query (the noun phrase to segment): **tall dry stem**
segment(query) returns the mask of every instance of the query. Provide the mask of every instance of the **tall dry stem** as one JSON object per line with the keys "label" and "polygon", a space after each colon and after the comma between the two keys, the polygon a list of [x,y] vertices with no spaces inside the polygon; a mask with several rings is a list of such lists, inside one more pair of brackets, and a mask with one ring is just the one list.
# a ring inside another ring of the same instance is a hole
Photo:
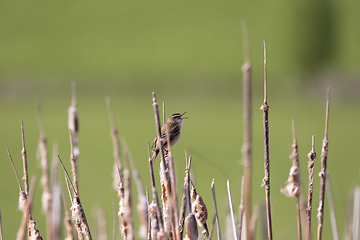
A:
{"label": "tall dry stem", "polygon": [[265,186],[266,208],[267,229],[268,239],[272,240],[272,221],[271,216],[270,193],[270,171],[269,148],[269,128],[268,113],[269,107],[267,101],[267,71],[266,67],[267,63],[266,52],[266,44],[265,40],[263,41],[264,45],[264,102],[260,109],[263,110],[263,117],[264,139],[264,162],[265,176],[263,180],[263,186]]}
{"label": "tall dry stem", "polygon": [[215,185],[214,180],[213,178],[211,186],[213,198],[215,211],[217,227],[217,239],[220,240],[221,240],[220,221],[219,223],[219,221],[217,205],[216,198]]}
{"label": "tall dry stem", "polygon": [[26,195],[28,195],[29,191],[28,171],[27,164],[27,158],[25,144],[24,129],[23,122],[21,119],[21,125],[22,143],[22,151],[21,149],[23,164],[23,169],[24,177],[23,175],[24,186],[24,190]]}
{"label": "tall dry stem", "polygon": [[249,47],[248,34],[247,29],[247,25],[245,21],[242,21],[243,42],[244,52],[244,63],[242,67],[243,77],[243,101],[244,137],[242,149],[244,170],[245,182],[245,214],[247,239],[250,240],[249,228],[250,224],[252,204],[251,203],[251,163],[252,159],[251,148],[251,131],[252,133],[251,119],[251,69]]}
{"label": "tall dry stem", "polygon": [[[330,178],[329,173],[326,179],[326,184],[328,187],[327,194],[329,201],[329,205],[331,224],[332,226],[333,240],[339,240],[338,232],[337,227],[335,212],[335,208],[334,206],[332,193],[331,189]],[[360,209],[358,209],[357,213],[359,213],[360,211]]]}
{"label": "tall dry stem", "polygon": [[286,186],[283,190],[282,188],[281,191],[284,195],[288,197],[297,198],[297,219],[298,235],[298,239],[301,240],[302,237],[301,232],[301,218],[300,197],[301,192],[300,167],[298,150],[298,146],[296,138],[295,129],[295,124],[293,119],[292,122],[293,139],[292,148],[292,154],[290,155],[290,159],[292,159],[292,164]]}
{"label": "tall dry stem", "polygon": [[62,200],[64,207],[64,212],[65,210],[64,217],[64,222],[66,233],[66,240],[72,240],[76,239],[74,237],[73,228],[71,222],[71,217],[69,211],[68,202],[67,202],[65,190],[63,184],[61,187],[62,196]]}
{"label": "tall dry stem", "polygon": [[[152,211],[151,213],[149,209],[149,215],[151,215],[152,219],[156,220],[159,229],[162,233],[164,231],[164,227],[161,209],[155,183],[155,179],[154,175],[152,162],[151,158],[151,153],[149,143],[148,141],[147,145],[148,149],[149,161],[149,165],[151,182],[152,190],[152,198],[153,206],[151,206],[150,207],[151,203],[148,208],[153,210]],[[151,225],[152,229],[154,227],[153,224]]]}
{"label": "tall dry stem", "polygon": [[315,137],[313,134],[312,139],[312,147],[311,151],[307,155],[309,159],[308,164],[309,177],[308,198],[308,205],[306,210],[307,216],[307,225],[306,236],[306,240],[311,240],[311,223],[312,203],[313,193],[314,173],[314,161],[316,157],[315,146]]}
{"label": "tall dry stem", "polygon": [[168,205],[172,203],[170,203],[169,198],[171,191],[171,186],[169,173],[168,168],[168,164],[166,164],[163,141],[161,134],[160,118],[159,116],[158,101],[157,103],[155,92],[153,92],[152,95],[153,104],[155,120],[156,131],[157,133],[157,138],[159,142],[159,150],[161,158],[160,172],[160,176],[162,184],[162,194],[163,206],[164,230],[166,234],[170,234],[171,228],[171,206]]}
{"label": "tall dry stem", "polygon": [[185,174],[183,189],[183,193],[180,211],[179,218],[179,239],[183,239],[184,225],[185,223],[186,213],[187,209],[190,213],[191,211],[190,194],[190,170],[192,157],[190,155],[189,159],[188,159],[186,151],[185,152],[185,159],[186,163]]}
{"label": "tall dry stem", "polygon": [[40,154],[40,163],[42,170],[42,176],[40,182],[44,190],[42,196],[42,204],[43,210],[46,215],[47,235],[47,239],[51,240],[54,236],[53,233],[54,227],[52,221],[52,198],[50,182],[47,147],[46,138],[43,121],[41,113],[40,106],[38,102],[36,102],[36,106],[40,136],[39,139],[38,150]]}
{"label": "tall dry stem", "polygon": [[318,222],[317,239],[320,240],[322,239],[323,221],[324,216],[325,194],[327,167],[328,144],[328,133],[329,113],[330,93],[330,89],[328,86],[327,91],[326,113],[325,126],[325,133],[323,141],[321,156],[321,170],[319,174],[320,178],[320,195],[319,199],[318,218]]}
{"label": "tall dry stem", "polygon": [[234,213],[232,200],[231,196],[230,185],[229,180],[227,180],[227,188],[229,204],[230,209],[231,219],[233,234],[233,238],[236,239],[237,239],[236,227],[236,223]]}

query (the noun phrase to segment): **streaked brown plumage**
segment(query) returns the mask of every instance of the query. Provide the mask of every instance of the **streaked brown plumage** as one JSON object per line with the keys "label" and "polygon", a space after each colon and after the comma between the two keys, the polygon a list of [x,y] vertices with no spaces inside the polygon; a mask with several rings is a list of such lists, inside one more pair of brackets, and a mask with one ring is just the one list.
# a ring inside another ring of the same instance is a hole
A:
{"label": "streaked brown plumage", "polygon": [[[169,117],[167,121],[161,129],[161,137],[163,141],[163,144],[164,148],[167,148],[167,139],[166,132],[168,131],[170,142],[170,147],[171,147],[177,143],[180,138],[183,120],[188,118],[186,117],[181,117],[187,112],[181,113],[183,114],[177,113],[173,114]],[[159,144],[158,137],[155,137],[152,147],[153,151],[152,160],[153,164],[156,158],[159,153]]]}

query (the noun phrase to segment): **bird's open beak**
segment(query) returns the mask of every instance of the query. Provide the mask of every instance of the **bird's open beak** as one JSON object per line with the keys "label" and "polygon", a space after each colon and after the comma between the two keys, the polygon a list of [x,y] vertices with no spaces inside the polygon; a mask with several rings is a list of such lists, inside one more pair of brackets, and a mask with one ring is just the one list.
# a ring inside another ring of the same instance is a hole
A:
{"label": "bird's open beak", "polygon": [[188,117],[182,117],[185,113],[186,115],[186,112],[182,113],[181,115],[181,119],[188,119]]}

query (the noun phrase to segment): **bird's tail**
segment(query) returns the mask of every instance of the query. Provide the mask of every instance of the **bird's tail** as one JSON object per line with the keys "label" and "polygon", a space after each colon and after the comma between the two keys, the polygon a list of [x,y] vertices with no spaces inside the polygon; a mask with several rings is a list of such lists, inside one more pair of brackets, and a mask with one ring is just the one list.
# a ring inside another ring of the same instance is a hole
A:
{"label": "bird's tail", "polygon": [[206,221],[203,225],[206,232],[206,237],[209,237],[209,231],[206,223]]}

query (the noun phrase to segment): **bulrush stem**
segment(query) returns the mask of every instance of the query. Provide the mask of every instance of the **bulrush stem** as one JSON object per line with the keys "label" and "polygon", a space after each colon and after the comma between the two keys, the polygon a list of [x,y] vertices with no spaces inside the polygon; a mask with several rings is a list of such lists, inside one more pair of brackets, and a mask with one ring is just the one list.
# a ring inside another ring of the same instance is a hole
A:
{"label": "bulrush stem", "polygon": [[[35,223],[32,219],[31,216],[32,200],[35,188],[36,183],[36,179],[34,176],[31,181],[31,185],[30,190],[27,195],[27,199],[25,203],[21,224],[17,235],[17,240],[21,240],[25,239],[25,236],[27,231],[25,230],[28,230],[28,236],[29,240],[32,232],[33,233],[37,236],[31,236],[34,237],[30,239],[42,239],[40,235],[38,230],[35,227]],[[40,238],[35,238],[38,237]]]}
{"label": "bulrush stem", "polygon": [[21,149],[23,164],[23,172],[24,174],[23,179],[24,183],[25,193],[27,196],[29,193],[29,188],[28,173],[27,162],[27,158],[25,144],[24,131],[23,122],[21,119],[21,126],[22,144],[22,151]]}
{"label": "bulrush stem", "polygon": [[73,230],[71,222],[71,219],[68,206],[68,203],[66,199],[66,195],[65,190],[63,184],[61,187],[62,196],[62,200],[64,207],[64,212],[65,210],[64,217],[64,223],[66,231],[66,238],[64,239],[70,240],[75,240]]}
{"label": "bulrush stem", "polygon": [[263,41],[264,45],[264,102],[262,106],[261,105],[261,110],[263,110],[263,115],[264,137],[264,162],[265,176],[263,180],[263,186],[265,186],[266,207],[267,221],[267,228],[268,240],[272,240],[272,222],[271,217],[270,194],[270,172],[269,149],[269,132],[268,111],[269,107],[267,103],[267,75],[266,70],[267,72],[266,66],[267,62],[266,55],[266,44],[265,40]]}
{"label": "bulrush stem", "polygon": [[77,167],[77,163],[78,163],[74,154],[73,137],[73,135],[70,129],[69,132],[70,142],[71,154],[70,159],[72,171],[73,179],[73,183],[74,189],[77,195],[78,194],[79,194],[78,184],[78,180],[77,173],[78,172]]}
{"label": "bulrush stem", "polygon": [[230,185],[229,180],[227,180],[227,187],[229,203],[231,216],[232,225],[233,231],[233,235],[234,239],[237,239],[236,226],[234,214],[233,205],[231,196]]}
{"label": "bulrush stem", "polygon": [[297,199],[297,223],[298,235],[298,239],[300,240],[302,239],[301,226],[301,211],[300,196],[298,196]]}
{"label": "bulrush stem", "polygon": [[298,193],[296,194],[297,202],[297,223],[298,235],[298,239],[300,240],[302,239],[301,226],[301,214],[300,191],[301,187],[300,172],[300,164],[299,157],[297,139],[296,140],[295,124],[294,119],[292,120],[293,140],[293,144],[292,149],[293,147],[293,152],[291,156],[293,160],[293,166],[299,170],[295,171],[294,174],[295,185],[298,189]]}
{"label": "bulrush stem", "polygon": [[[68,186],[69,196],[72,203],[71,209],[72,213],[72,220],[74,224],[76,230],[78,234],[78,238],[83,240],[85,235],[85,239],[90,240],[92,239],[92,237],[88,223],[85,214],[85,212],[81,203],[80,198],[77,191],[75,187],[72,183],[70,178],[63,164],[58,154],[58,156],[57,156],[62,166],[65,173],[65,179],[67,183]],[[71,191],[68,184],[68,180],[69,181],[73,190],[74,197],[71,200]],[[71,156],[75,155],[72,151]],[[72,147],[71,150],[73,150]],[[70,135],[71,137],[71,132]]]}
{"label": "bulrush stem", "polygon": [[[150,212],[150,209],[149,211],[149,215],[153,213],[153,215],[156,214],[157,222],[159,228],[162,233],[164,231],[164,227],[161,209],[159,204],[159,200],[155,184],[155,179],[154,175],[152,162],[151,158],[151,153],[149,143],[148,141],[148,146],[149,164],[150,174],[152,190],[152,201],[154,204],[156,208],[155,211]],[[150,204],[148,208],[151,209],[151,208]],[[153,205],[152,210],[154,207]]]}
{"label": "bulrush stem", "polygon": [[49,169],[48,162],[48,158],[46,138],[40,107],[39,103],[36,101],[36,108],[38,117],[39,131],[40,131],[39,144],[38,146],[40,154],[40,161],[43,174],[40,182],[44,189],[42,197],[42,206],[44,211],[46,215],[47,233],[47,239],[52,239],[53,237],[52,211],[52,197],[50,185]]}
{"label": "bulrush stem", "polygon": [[306,210],[307,216],[307,223],[308,225],[306,235],[306,240],[311,240],[311,221],[312,203],[313,193],[314,173],[314,161],[316,157],[315,146],[315,137],[313,134],[312,139],[312,148],[310,152],[308,154],[309,161],[308,164],[309,178],[308,197],[308,206]]}
{"label": "bulrush stem", "polygon": [[220,225],[218,214],[216,199],[215,187],[214,180],[214,178],[211,185],[211,186],[213,198],[215,211],[217,227],[217,239],[220,240],[221,240],[221,236]]}
{"label": "bulrush stem", "polygon": [[115,121],[112,109],[110,97],[108,97],[107,95],[106,100],[108,111],[110,122],[111,127],[110,134],[112,138],[113,146],[113,155],[116,162],[118,162],[120,169],[120,174],[121,182],[123,178],[122,173],[122,164],[120,150],[120,146],[118,134],[118,131],[115,124]]}
{"label": "bulrush stem", "polygon": [[329,86],[327,89],[327,97],[326,110],[325,131],[325,135],[323,141],[321,156],[321,170],[319,174],[320,178],[320,195],[319,199],[318,218],[318,222],[317,239],[319,240],[323,239],[322,238],[323,220],[324,216],[325,192],[326,182],[327,161],[328,147],[328,134],[329,112],[330,90]]}
{"label": "bulrush stem", "polygon": [[[328,176],[326,179],[326,184],[328,185],[328,189],[327,193],[329,201],[329,206],[331,223],[332,227],[333,239],[335,240],[339,240],[338,232],[337,227],[336,219],[335,214],[335,212],[331,188],[329,173]],[[354,211],[355,214],[359,214],[359,211]],[[353,238],[356,239],[360,239],[358,238]],[[358,226],[359,228],[359,225]]]}
{"label": "bulrush stem", "polygon": [[188,201],[191,199],[187,195],[189,191],[190,172],[191,162],[192,157],[190,156],[188,162],[186,151],[185,153],[185,158],[186,162],[185,175],[183,190],[183,193],[181,205],[179,219],[179,235],[180,239],[183,239],[184,226],[186,214],[187,207],[190,212],[191,212],[191,208],[192,207],[188,206],[187,200]]}
{"label": "bulrush stem", "polygon": [[71,162],[73,174],[73,180],[76,192],[79,194],[78,184],[77,171],[77,166],[79,158],[78,136],[79,127],[79,123],[77,110],[76,103],[76,87],[75,83],[72,83],[72,98],[71,105],[68,110],[68,127],[70,135],[71,158]]}
{"label": "bulrush stem", "polygon": [[164,214],[163,213],[164,221],[164,229],[166,233],[170,233],[171,229],[171,210],[169,204],[170,198],[169,200],[171,188],[170,190],[170,186],[169,171],[167,171],[168,167],[165,161],[164,147],[163,143],[163,139],[161,135],[161,130],[159,113],[158,104],[156,98],[155,92],[152,93],[153,101],[153,106],[154,110],[155,122],[157,134],[157,138],[159,142],[159,150],[161,158],[161,162],[160,177],[163,185],[162,188],[163,210]]}
{"label": "bulrush stem", "polygon": [[249,227],[250,227],[251,211],[252,208],[251,203],[251,147],[251,69],[248,38],[247,25],[245,21],[242,21],[243,42],[244,52],[244,63],[242,67],[243,77],[243,109],[244,131],[244,140],[242,148],[243,160],[245,180],[245,211],[246,229],[248,240],[250,240]]}

